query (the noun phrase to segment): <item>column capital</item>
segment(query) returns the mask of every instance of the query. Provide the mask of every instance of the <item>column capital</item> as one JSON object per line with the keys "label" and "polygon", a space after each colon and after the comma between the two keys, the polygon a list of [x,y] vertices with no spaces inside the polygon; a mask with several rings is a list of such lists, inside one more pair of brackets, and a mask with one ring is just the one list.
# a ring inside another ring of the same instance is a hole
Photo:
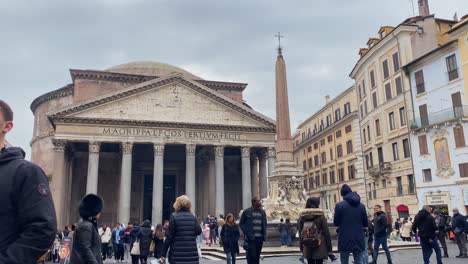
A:
{"label": "column capital", "polygon": [[259,153],[259,159],[264,159],[268,158],[268,150],[260,150]]}
{"label": "column capital", "polygon": [[196,152],[196,145],[194,144],[188,144],[185,146],[186,150],[186,155],[189,156],[194,156]]}
{"label": "column capital", "polygon": [[215,146],[215,156],[219,157],[223,157],[224,155],[224,146]]}
{"label": "column capital", "polygon": [[241,154],[242,158],[249,158],[250,156],[250,147],[242,147],[241,150]]}
{"label": "column capital", "polygon": [[165,145],[160,143],[155,143],[153,147],[154,147],[154,155],[157,156],[163,156],[164,154],[164,149]]}
{"label": "column capital", "polygon": [[53,146],[55,146],[52,148],[56,151],[64,152],[65,151],[66,143],[67,145],[67,140],[59,139],[52,139]]}
{"label": "column capital", "polygon": [[274,158],[276,156],[276,152],[274,147],[269,147],[267,151],[268,153],[268,157],[270,158]]}
{"label": "column capital", "polygon": [[122,153],[125,154],[132,154],[133,146],[133,142],[122,142],[121,145]]}
{"label": "column capital", "polygon": [[250,154],[250,158],[253,160],[258,160],[259,158],[259,154],[258,156],[257,152],[251,152]]}
{"label": "column capital", "polygon": [[94,141],[90,141],[89,144],[89,152],[92,153],[98,153],[100,152],[100,148],[101,142]]}

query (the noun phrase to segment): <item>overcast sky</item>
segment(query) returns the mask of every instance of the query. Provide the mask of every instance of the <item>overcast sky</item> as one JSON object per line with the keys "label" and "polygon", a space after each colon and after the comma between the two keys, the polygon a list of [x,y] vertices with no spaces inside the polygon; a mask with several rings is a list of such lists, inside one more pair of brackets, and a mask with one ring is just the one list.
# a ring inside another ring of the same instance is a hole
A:
{"label": "overcast sky", "polygon": [[[270,117],[275,118],[274,75],[277,41],[273,36],[280,30],[285,37],[282,41],[287,68],[292,129],[324,105],[326,93],[334,97],[353,83],[348,76],[358,57],[357,53],[360,47],[364,47],[369,37],[375,37],[380,26],[385,25],[395,26],[413,13],[410,0],[308,0],[301,1],[247,0],[242,1],[214,0],[170,0],[165,1],[121,0],[64,1],[60,0],[0,0],[0,98],[10,103],[15,113],[15,128],[7,137],[13,144],[24,148],[28,153],[33,127],[33,116],[30,110],[30,103],[37,97],[71,82],[68,69],[91,69],[102,70],[111,66],[132,61],[158,61],[181,67],[205,79],[224,81],[245,82],[249,84],[244,93],[244,99],[254,108]],[[460,17],[468,12],[467,0],[430,0],[430,13],[435,13],[437,17],[451,19],[456,11]]]}

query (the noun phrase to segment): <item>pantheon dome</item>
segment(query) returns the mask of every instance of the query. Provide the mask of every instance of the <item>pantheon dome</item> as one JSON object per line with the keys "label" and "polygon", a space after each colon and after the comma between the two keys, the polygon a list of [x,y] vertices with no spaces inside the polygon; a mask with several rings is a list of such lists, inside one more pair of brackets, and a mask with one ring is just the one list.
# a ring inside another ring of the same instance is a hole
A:
{"label": "pantheon dome", "polygon": [[117,73],[132,74],[136,75],[155,76],[162,76],[174,73],[182,73],[185,77],[196,80],[203,80],[202,78],[198,77],[187,71],[176,66],[171,65],[163,63],[151,61],[143,61],[141,62],[133,62],[122,64],[108,68],[105,71]]}

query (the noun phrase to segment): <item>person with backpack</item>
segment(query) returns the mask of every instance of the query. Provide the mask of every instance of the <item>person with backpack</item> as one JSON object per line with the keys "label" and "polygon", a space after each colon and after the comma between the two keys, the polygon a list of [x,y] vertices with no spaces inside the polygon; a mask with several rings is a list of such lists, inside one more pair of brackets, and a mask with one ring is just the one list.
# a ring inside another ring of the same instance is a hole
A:
{"label": "person with backpack", "polygon": [[360,202],[360,198],[358,194],[352,191],[352,189],[346,184],[344,184],[341,189],[340,193],[344,200],[335,205],[334,224],[337,228],[338,238],[338,249],[340,253],[341,263],[345,264],[349,263],[349,256],[352,252],[355,264],[362,264],[362,253],[365,249],[365,244],[364,229],[368,227],[368,221],[365,206]]}
{"label": "person with backpack", "polygon": [[331,259],[334,259],[332,248],[330,233],[328,227],[326,218],[322,209],[318,208],[320,203],[320,198],[312,197],[307,198],[305,209],[301,211],[299,223],[300,245],[301,252],[302,252],[305,259],[307,259],[308,264],[322,264],[325,259],[330,256]]}

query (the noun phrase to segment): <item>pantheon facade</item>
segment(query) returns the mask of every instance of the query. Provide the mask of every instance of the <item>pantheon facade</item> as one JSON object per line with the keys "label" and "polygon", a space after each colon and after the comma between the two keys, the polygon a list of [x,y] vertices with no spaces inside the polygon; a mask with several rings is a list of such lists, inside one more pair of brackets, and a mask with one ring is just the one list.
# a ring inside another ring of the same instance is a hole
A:
{"label": "pantheon facade", "polygon": [[157,62],[136,62],[119,65],[105,70],[70,70],[72,83],[36,98],[30,105],[35,117],[32,145],[32,160],[43,168],[49,179],[60,226],[78,221],[78,203],[81,197],[88,193],[94,193],[103,197],[105,204],[100,221],[107,224],[137,222],[148,219],[155,223],[162,223],[173,211],[172,205],[178,195],[186,194],[193,200],[193,211],[200,217],[230,213],[238,214],[240,210],[249,206],[252,196],[268,197],[268,177],[273,171],[275,159],[275,121],[259,113],[243,101],[243,92],[248,84],[205,80],[177,67]]}

